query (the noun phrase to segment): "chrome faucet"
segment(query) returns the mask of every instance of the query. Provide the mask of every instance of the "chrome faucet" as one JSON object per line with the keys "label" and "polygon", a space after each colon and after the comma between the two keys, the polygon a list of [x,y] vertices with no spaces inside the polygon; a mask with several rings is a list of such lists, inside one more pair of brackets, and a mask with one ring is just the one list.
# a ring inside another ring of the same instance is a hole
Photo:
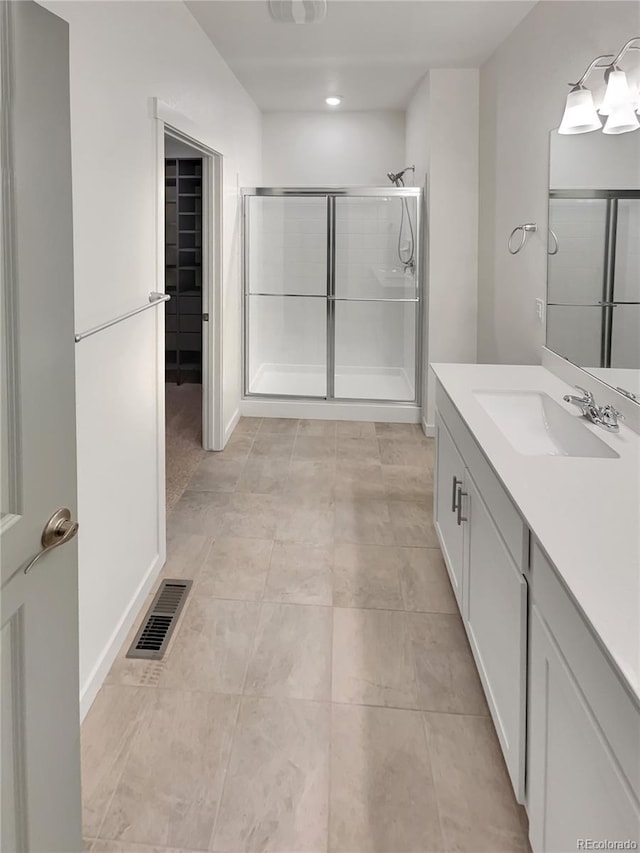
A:
{"label": "chrome faucet", "polygon": [[575,386],[577,390],[581,392],[583,396],[579,397],[572,395],[564,395],[563,400],[580,408],[583,416],[593,423],[606,429],[613,432],[619,432],[619,420],[623,420],[624,416],[619,412],[610,404],[601,407],[597,405],[593,393],[579,386]]}
{"label": "chrome faucet", "polygon": [[575,386],[577,390],[582,392],[582,398],[572,395],[565,395],[563,399],[567,402],[577,406],[582,410],[583,413],[586,417],[588,408],[595,405],[595,401],[593,393],[579,386]]}

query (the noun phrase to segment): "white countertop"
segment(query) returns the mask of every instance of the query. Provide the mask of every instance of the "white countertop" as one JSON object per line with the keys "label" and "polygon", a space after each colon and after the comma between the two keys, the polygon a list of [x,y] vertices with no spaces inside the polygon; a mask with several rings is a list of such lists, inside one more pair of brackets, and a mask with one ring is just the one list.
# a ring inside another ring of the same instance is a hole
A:
{"label": "white countertop", "polygon": [[581,418],[579,410],[562,400],[565,393],[576,393],[572,387],[541,366],[484,365],[472,364],[433,364],[432,369],[524,518],[636,696],[640,698],[640,436],[622,425],[619,433],[610,433],[584,420],[584,425],[619,454],[619,459],[554,456],[525,456],[516,451],[474,395],[475,391],[507,390],[544,392],[577,417]]}

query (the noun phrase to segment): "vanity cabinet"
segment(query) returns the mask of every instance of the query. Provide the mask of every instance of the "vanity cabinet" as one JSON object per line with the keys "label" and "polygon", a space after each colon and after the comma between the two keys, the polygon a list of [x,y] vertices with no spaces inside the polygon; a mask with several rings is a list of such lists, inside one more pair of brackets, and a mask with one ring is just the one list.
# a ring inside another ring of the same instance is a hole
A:
{"label": "vanity cabinet", "polygon": [[640,715],[637,704],[622,684],[537,544],[533,548],[529,686],[528,745],[528,808],[532,849],[536,853],[575,850],[579,839],[640,844]]}
{"label": "vanity cabinet", "polygon": [[459,608],[463,608],[463,529],[461,520],[458,516],[458,494],[464,482],[465,465],[447,428],[441,418],[436,416],[436,443],[437,449],[435,479],[434,506],[434,521],[453,589]]}
{"label": "vanity cabinet", "polygon": [[434,500],[435,525],[448,571],[516,796],[519,802],[525,801],[527,599],[527,585],[521,569],[526,531],[524,524],[449,398],[440,388],[437,399],[436,434],[436,470]]}
{"label": "vanity cabinet", "polygon": [[640,700],[627,684],[548,557],[512,499],[470,429],[439,380],[436,390],[436,472],[434,496],[436,531],[517,800],[527,806],[532,853],[565,853],[590,844],[618,843],[618,849],[640,848]]}

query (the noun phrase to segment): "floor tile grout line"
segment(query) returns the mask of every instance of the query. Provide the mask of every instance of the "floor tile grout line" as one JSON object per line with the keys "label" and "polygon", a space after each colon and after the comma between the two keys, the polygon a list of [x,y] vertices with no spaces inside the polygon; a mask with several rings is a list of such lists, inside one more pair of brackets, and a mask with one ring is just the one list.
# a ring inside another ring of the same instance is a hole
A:
{"label": "floor tile grout line", "polygon": [[262,593],[258,602],[258,608],[256,620],[247,657],[241,691],[241,696],[244,698],[246,689],[249,670],[255,654],[258,634],[258,629],[260,625],[263,612],[264,598],[264,594],[266,587],[267,580],[273,554],[274,540],[272,540],[268,566],[263,585]]}
{"label": "floor tile grout line", "polygon": [[[151,712],[152,701],[150,697],[145,700],[146,706],[141,714],[129,743],[127,751],[127,756],[123,759],[121,769],[113,788],[112,792],[104,811],[94,843],[98,840],[119,840],[117,839],[105,839],[102,835],[102,830],[114,800],[117,791],[121,783],[127,764],[135,743],[138,737],[143,723]],[[144,689],[150,691],[158,689],[155,685],[137,685],[133,688],[137,690]]]}
{"label": "floor tile grout line", "polygon": [[423,735],[426,743],[427,753],[433,784],[436,809],[442,844],[444,850],[450,849],[447,840],[442,817],[442,812],[439,794],[439,780],[436,775],[432,758],[432,750],[429,738],[426,716],[427,712],[421,711],[420,713]]}
{"label": "floor tile grout line", "polygon": [[[334,624],[335,609],[332,605],[331,612],[330,641],[330,668],[329,691],[329,709],[328,713],[329,721],[328,767],[327,814],[327,828],[326,851],[329,853],[330,848],[331,830],[331,820],[332,812],[331,808],[333,784],[333,689],[334,659],[334,641],[335,637]],[[332,596],[333,594],[333,581],[332,583]]]}
{"label": "floor tile grout line", "polygon": [[[213,850],[216,831],[221,810],[228,776],[228,771],[232,755],[241,710],[244,702],[246,685],[250,666],[253,659],[259,626],[262,613],[262,600],[266,586],[269,568],[266,571],[262,595],[258,607],[250,645],[244,670],[240,695],[239,693],[235,720],[229,743],[229,750],[220,789],[220,795],[208,845],[208,850]],[[273,540],[269,557],[269,567],[273,553]]]}
{"label": "floor tile grout line", "polygon": [[230,733],[228,751],[219,791],[220,791],[211,832],[207,846],[207,851],[212,851],[214,847],[215,834],[217,830],[220,813],[227,781],[229,765],[230,765],[235,738],[243,702],[243,696],[239,695],[237,698],[236,712],[234,722]]}
{"label": "floor tile grout line", "polygon": [[419,707],[422,704],[421,699],[421,692],[420,683],[418,677],[417,666],[417,662],[414,648],[412,626],[410,625],[409,614],[404,610],[404,623],[403,627],[406,632],[406,639],[411,657],[413,677],[415,690],[416,701]]}
{"label": "floor tile grout line", "polygon": [[422,707],[415,705],[410,707],[391,704],[377,704],[370,702],[352,702],[330,699],[319,699],[295,696],[280,695],[276,696],[265,693],[247,694],[217,690],[208,690],[200,687],[196,688],[152,685],[146,684],[125,684],[111,683],[108,687],[127,688],[131,690],[156,691],[179,693],[199,694],[205,697],[216,696],[267,700],[278,701],[309,703],[321,705],[330,705],[338,707],[359,707],[427,714],[449,717],[465,717],[483,719],[488,719],[491,714],[466,711],[446,711]]}

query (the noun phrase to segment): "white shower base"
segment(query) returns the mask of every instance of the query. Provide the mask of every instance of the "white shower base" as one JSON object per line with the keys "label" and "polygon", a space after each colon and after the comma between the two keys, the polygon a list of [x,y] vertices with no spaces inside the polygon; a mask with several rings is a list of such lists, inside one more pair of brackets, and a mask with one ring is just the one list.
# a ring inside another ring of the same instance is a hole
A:
{"label": "white shower base", "polygon": [[[260,399],[248,397],[241,401],[239,413],[245,416],[260,417],[284,417],[418,423],[421,419],[421,409],[412,402],[402,402],[413,396],[413,390],[404,369],[395,368],[337,367],[335,375],[335,395],[353,401],[345,402],[338,400],[305,400],[277,399],[287,395],[305,397],[323,397],[326,393],[326,372],[321,366],[303,365],[263,364],[256,373],[250,388],[252,394],[276,395],[271,399]],[[367,402],[375,399],[397,400],[398,402]]]}
{"label": "white shower base", "polygon": [[[405,371],[401,368],[338,367],[335,372],[335,398],[372,400],[409,401],[413,398],[414,393]],[[280,396],[288,395],[309,397],[326,395],[326,370],[320,366],[308,365],[263,364],[256,373],[250,388],[251,394],[266,394]]]}

